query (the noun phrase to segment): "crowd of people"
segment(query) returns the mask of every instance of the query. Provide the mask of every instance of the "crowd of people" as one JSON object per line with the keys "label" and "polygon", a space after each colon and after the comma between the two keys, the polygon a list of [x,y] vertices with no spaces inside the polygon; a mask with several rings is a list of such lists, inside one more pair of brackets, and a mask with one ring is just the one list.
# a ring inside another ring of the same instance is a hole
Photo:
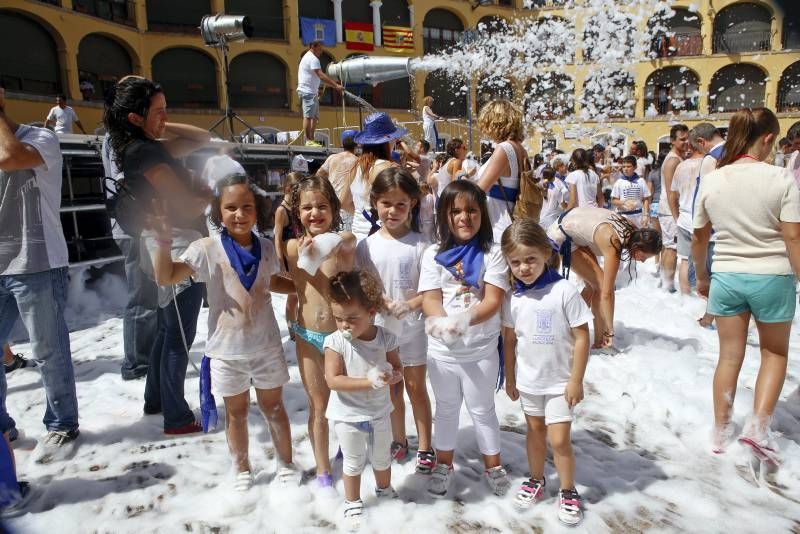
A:
{"label": "crowd of people", "polygon": [[[777,464],[768,426],[786,374],[789,333],[795,312],[796,273],[800,273],[800,124],[789,129],[778,166],[771,152],[781,132],[775,114],[764,108],[735,112],[725,137],[710,123],[670,128],[671,149],[657,156],[636,140],[625,155],[617,147],[594,146],[528,160],[521,108],[506,99],[484,105],[477,124],[494,148],[481,165],[468,164],[468,147],[459,138],[448,141],[445,155],[435,154],[436,131],[429,128],[417,144],[383,112],[367,116],[361,129],[342,133],[343,151],[330,156],[317,173],[290,172],[272,226],[263,190],[236,164],[212,183],[193,180],[179,159],[209,142],[208,131],[167,121],[165,91],[151,80],[128,75],[106,96],[104,162],[118,189],[109,203],[128,278],[129,302],[125,312],[123,379],[145,378],[143,412],[162,416],[165,435],[186,435],[215,427],[215,395],[222,398],[235,489],[246,492],[255,482],[248,447],[247,419],[251,387],[270,431],[277,458],[276,479],[282,484],[301,483],[282,391],[290,376],[270,293],[288,294],[286,315],[309,408],[308,430],[313,450],[318,492],[335,492],[329,438],[332,426],[342,461],[345,523],[357,529],[363,512],[360,477],[368,460],[375,474],[377,499],[398,497],[391,484],[391,465],[413,456],[404,417],[409,402],[418,441],[415,472],[428,478],[427,492],[436,499],[447,496],[452,482],[462,404],[470,415],[488,486],[500,497],[512,486],[501,460],[500,428],[495,409],[495,389],[500,384],[525,414],[530,474],[515,491],[514,503],[523,510],[545,498],[545,458],[549,441],[559,480],[558,519],[571,526],[583,519],[570,434],[575,407],[584,397],[583,380],[591,352],[615,354],[615,290],[629,283],[636,263],[656,258],[664,291],[675,292],[676,270],[681,293],[696,292],[709,300],[702,326],[717,325],[721,353],[713,384],[715,424],[711,449],[721,454],[732,440],[731,409],[751,316],[758,327],[762,358],[752,418],[738,439],[761,459]],[[68,455],[79,438],[78,408],[64,311],[68,260],[59,218],[61,162],[57,137],[48,130],[13,123],[0,97],[0,233],[0,344],[20,317],[30,336],[32,356],[42,375],[47,404],[44,420],[48,433],[36,451],[37,461],[48,462]],[[205,288],[208,304],[208,336],[200,369],[201,407],[199,419],[184,397],[184,382]],[[0,373],[0,429],[11,442],[15,424],[5,409],[6,373]],[[6,505],[19,506],[28,490],[22,482]],[[319,70],[313,45],[308,60],[312,72]],[[32,202],[41,219],[29,216]]]}

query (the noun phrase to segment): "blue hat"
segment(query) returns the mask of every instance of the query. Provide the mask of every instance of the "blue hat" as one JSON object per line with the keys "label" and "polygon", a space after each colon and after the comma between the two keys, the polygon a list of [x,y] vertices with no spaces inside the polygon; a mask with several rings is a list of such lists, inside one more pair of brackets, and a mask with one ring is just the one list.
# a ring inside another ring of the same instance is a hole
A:
{"label": "blue hat", "polygon": [[341,133],[340,140],[343,145],[348,139],[355,137],[359,132],[355,129],[346,129]]}
{"label": "blue hat", "polygon": [[407,129],[397,127],[386,113],[382,112],[378,112],[365,117],[363,130],[354,137],[355,142],[362,145],[376,145],[383,144],[402,137],[408,133]]}

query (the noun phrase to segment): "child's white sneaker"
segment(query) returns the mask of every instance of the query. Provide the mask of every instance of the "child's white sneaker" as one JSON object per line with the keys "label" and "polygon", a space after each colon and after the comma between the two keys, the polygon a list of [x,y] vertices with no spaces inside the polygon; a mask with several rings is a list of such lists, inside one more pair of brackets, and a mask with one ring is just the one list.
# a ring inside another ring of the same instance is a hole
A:
{"label": "child's white sneaker", "polygon": [[558,517],[561,522],[567,525],[572,526],[576,525],[582,520],[583,515],[580,496],[575,489],[562,489],[559,493],[559,498],[558,503],[559,507],[558,512]]}
{"label": "child's white sneaker", "polygon": [[520,509],[527,509],[544,497],[545,487],[545,479],[539,480],[534,478],[530,478],[522,483],[516,494],[515,501],[516,507]]}
{"label": "child's white sneaker", "polygon": [[275,466],[277,466],[275,479],[283,486],[294,486],[299,485],[300,479],[300,472],[294,463],[286,463],[278,459]]}
{"label": "child's white sneaker", "polygon": [[508,479],[507,473],[503,466],[496,466],[485,471],[486,480],[496,496],[504,496],[508,491],[510,487],[510,482]]}
{"label": "child's white sneaker", "polygon": [[390,485],[389,487],[383,488],[376,487],[375,490],[376,497],[379,499],[394,499],[398,498],[398,495],[394,488]]}
{"label": "child's white sneaker", "polygon": [[345,500],[344,505],[344,523],[347,530],[352,532],[360,529],[363,512],[363,503],[360,499],[355,501],[349,501]]}
{"label": "child's white sneaker", "polygon": [[234,484],[234,491],[244,492],[248,491],[254,484],[254,477],[251,471],[244,471],[238,473],[235,479]]}
{"label": "child's white sneaker", "polygon": [[450,482],[454,472],[453,467],[439,462],[435,467],[431,473],[427,490],[430,495],[436,498],[441,498],[445,497],[449,488]]}

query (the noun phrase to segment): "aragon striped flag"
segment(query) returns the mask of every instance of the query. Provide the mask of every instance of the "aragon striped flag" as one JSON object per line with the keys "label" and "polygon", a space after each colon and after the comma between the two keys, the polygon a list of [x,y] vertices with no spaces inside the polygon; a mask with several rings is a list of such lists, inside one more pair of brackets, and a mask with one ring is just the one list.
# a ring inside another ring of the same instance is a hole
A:
{"label": "aragon striped flag", "polygon": [[373,25],[369,23],[349,22],[344,22],[346,48],[354,50],[370,51],[374,50],[374,34]]}
{"label": "aragon striped flag", "polygon": [[383,33],[383,45],[385,50],[389,52],[413,54],[414,48],[413,29],[409,27],[393,26],[386,26],[382,27]]}

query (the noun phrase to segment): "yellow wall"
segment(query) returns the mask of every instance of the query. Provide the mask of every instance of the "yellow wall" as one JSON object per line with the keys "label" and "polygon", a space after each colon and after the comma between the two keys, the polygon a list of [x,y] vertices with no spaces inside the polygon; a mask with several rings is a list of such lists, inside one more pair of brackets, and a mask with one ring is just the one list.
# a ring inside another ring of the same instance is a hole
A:
{"label": "yellow wall", "polygon": [[[83,37],[91,33],[100,33],[119,41],[130,53],[135,73],[149,77],[152,57],[164,49],[177,46],[194,48],[208,54],[215,61],[220,105],[224,105],[221,66],[212,51],[203,45],[198,35],[147,32],[145,0],[134,0],[137,26],[133,28],[72,11],[72,0],[62,0],[62,8],[30,0],[0,0],[0,8],[22,12],[41,23],[53,36],[57,45],[66,92],[87,130],[99,126],[102,120],[101,103],[85,103],[80,100],[77,60],[78,46]],[[658,138],[668,132],[669,123],[666,117],[645,118],[643,102],[645,80],[654,70],[667,66],[676,65],[688,67],[698,75],[703,95],[700,99],[700,114],[708,113],[707,92],[712,75],[722,66],[739,62],[754,63],[767,71],[766,106],[775,109],[778,80],[786,67],[800,58],[800,52],[781,50],[782,42],[783,15],[773,1],[759,2],[773,12],[772,51],[731,55],[710,53],[714,14],[738,0],[677,0],[674,7],[688,7],[691,3],[699,5],[705,54],[697,57],[673,57],[639,63],[635,69],[637,107],[635,118],[615,121],[611,126],[629,131],[631,137],[644,139],[649,146],[655,146]],[[272,53],[287,65],[289,110],[242,111],[243,118],[255,126],[271,126],[284,130],[299,130],[301,121],[299,103],[294,91],[297,81],[297,65],[305,49],[299,38],[298,0],[284,0],[287,37],[284,41],[257,39],[231,44],[231,59],[242,53],[257,51]],[[425,14],[432,8],[447,9],[456,14],[467,28],[474,27],[480,19],[488,15],[498,15],[508,19],[516,16],[539,17],[546,13],[563,14],[559,8],[532,10],[521,9],[524,0],[514,0],[517,7],[484,6],[474,9],[467,0],[413,0],[416,56],[423,53],[422,27]],[[50,98],[11,94],[9,98],[9,113],[20,122],[43,121],[48,110],[53,104]],[[342,108],[322,107],[320,129],[356,124],[359,117],[355,108],[348,108],[343,116]],[[171,120],[209,127],[221,114],[221,110],[185,110],[171,109]],[[343,43],[326,50],[335,60],[340,60],[351,53]],[[577,65],[571,68],[577,89],[581,87],[587,67]],[[588,144],[589,138],[559,140],[559,146],[565,149]],[[422,101],[425,74],[417,74],[415,101]],[[401,110],[388,110],[400,121],[416,120],[408,113]],[[781,113],[781,126],[785,128],[797,119],[797,115]],[[729,113],[709,116],[712,123],[725,124]],[[223,12],[224,0],[211,0],[212,12]],[[535,134],[530,141],[532,152],[537,152],[541,135]],[[691,125],[698,120],[683,120],[679,115],[676,119]],[[575,33],[580,36],[583,30],[580,20]],[[383,48],[377,47],[373,54],[384,55]],[[561,128],[553,127],[557,137]],[[475,146],[480,136],[475,132]],[[472,87],[472,103],[476,95]],[[461,130],[452,129],[455,136]]]}

